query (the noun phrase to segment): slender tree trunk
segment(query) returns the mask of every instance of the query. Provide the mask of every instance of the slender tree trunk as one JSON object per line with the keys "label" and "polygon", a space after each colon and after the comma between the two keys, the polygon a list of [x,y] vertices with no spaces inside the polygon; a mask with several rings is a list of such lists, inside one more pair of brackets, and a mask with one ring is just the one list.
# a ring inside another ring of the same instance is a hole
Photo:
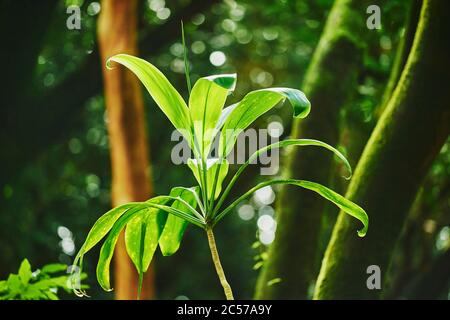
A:
{"label": "slender tree trunk", "polygon": [[[124,68],[117,67],[110,71],[103,67],[104,86],[108,118],[108,129],[111,152],[112,174],[112,201],[114,206],[133,201],[142,201],[148,199],[152,193],[149,168],[148,149],[143,102],[140,85],[137,78]],[[103,0],[102,9],[98,24],[98,35],[101,57],[101,64],[104,65],[109,56],[119,53],[137,54],[136,32],[137,24],[137,0]],[[117,244],[115,255],[115,285],[116,299],[135,299],[137,295],[138,275],[126,252],[123,233]],[[148,299],[154,297],[153,276],[151,269],[145,277],[141,299]]]}
{"label": "slender tree trunk", "polygon": [[450,29],[447,18],[450,7],[449,1],[429,0],[424,2],[413,46],[400,80],[386,109],[379,121],[364,151],[348,190],[347,197],[364,207],[370,216],[370,225],[368,235],[362,239],[356,236],[357,223],[341,213],[334,228],[331,240],[326,251],[319,276],[315,294],[315,299],[378,298],[383,291],[383,282],[381,290],[368,290],[366,282],[369,276],[366,272],[368,265],[379,265],[383,276],[387,271],[396,242],[400,234],[410,206],[420,185],[432,162],[449,135],[450,129],[450,60],[450,47],[447,40]]}
{"label": "slender tree trunk", "polygon": [[[367,34],[365,11],[370,1],[352,0],[337,0],[331,11],[321,38],[310,65],[302,88],[311,101],[313,108],[307,119],[293,122],[291,137],[317,138],[333,145],[338,142],[338,120],[339,112],[354,91],[358,70],[362,62],[361,33]],[[291,187],[283,187],[277,200],[277,235],[268,252],[268,258],[257,281],[256,298],[263,299],[307,299],[308,289],[317,274],[318,246],[322,215],[325,201],[309,193],[304,193]],[[331,174],[332,156],[319,150],[295,148],[287,157],[286,170],[282,173],[287,177],[307,179],[327,184]],[[269,286],[270,279],[281,278],[281,282]]]}

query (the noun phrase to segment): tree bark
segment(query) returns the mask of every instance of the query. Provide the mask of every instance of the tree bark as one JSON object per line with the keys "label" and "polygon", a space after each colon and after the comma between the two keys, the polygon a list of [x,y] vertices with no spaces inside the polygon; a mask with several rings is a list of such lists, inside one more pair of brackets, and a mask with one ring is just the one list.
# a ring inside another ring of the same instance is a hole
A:
{"label": "tree bark", "polygon": [[[133,201],[142,201],[148,199],[152,193],[150,181],[150,175],[144,109],[141,88],[138,80],[132,73],[121,67],[117,67],[112,70],[103,69],[104,86],[108,118],[108,129],[111,152],[112,176],[112,202],[114,206]],[[137,0],[104,0],[98,23],[98,38],[101,56],[101,65],[105,65],[106,60],[111,56],[118,53],[137,55],[137,44],[136,40],[137,32]],[[123,233],[117,244],[114,258],[115,274],[115,287],[116,299],[133,299],[137,298],[138,275],[126,252]],[[148,299],[154,296],[152,268],[145,276],[141,299]]]}
{"label": "tree bark", "polygon": [[385,88],[381,102],[376,111],[377,118],[379,118],[386,107],[397,85],[403,70],[405,66],[412,47],[418,23],[423,0],[413,0],[410,5],[404,34],[399,43],[393,63],[387,84]]}
{"label": "tree bark", "polygon": [[[312,103],[312,111],[306,120],[294,121],[291,136],[295,138],[303,137],[319,139],[332,145],[338,143],[338,113],[350,97],[356,85],[357,74],[362,62],[361,36],[367,35],[366,18],[365,13],[370,1],[352,0],[337,0],[333,7],[305,78],[303,89]],[[268,252],[268,258],[257,281],[256,298],[263,299],[307,299],[308,290],[318,271],[318,244],[325,201],[317,196],[289,187],[282,187],[277,202],[277,235]],[[329,180],[331,173],[332,155],[319,150],[295,148],[287,157],[287,164],[283,173],[286,177],[308,179],[326,184]],[[282,281],[274,285],[269,285],[270,279],[281,278]]]}
{"label": "tree bark", "polygon": [[[347,110],[344,120],[344,124],[341,130],[341,135],[340,142],[346,149],[346,156],[350,164],[353,168],[356,166],[364,148],[377,121],[386,107],[399,80],[411,50],[419,18],[422,0],[413,0],[410,4],[405,26],[405,31],[403,36],[399,41],[387,83],[384,90],[380,103],[373,112],[375,120],[368,124],[363,122],[360,115],[351,110]],[[344,186],[348,186],[347,182]],[[342,182],[341,178],[339,181]]]}
{"label": "tree bark", "polygon": [[315,299],[378,298],[383,292],[383,282],[381,290],[369,290],[366,285],[366,281],[369,276],[365,271],[369,265],[379,265],[383,275],[387,270],[397,240],[400,234],[410,206],[420,185],[432,162],[449,135],[450,129],[450,93],[448,89],[450,85],[450,48],[446,40],[450,31],[450,26],[446,20],[446,16],[450,10],[450,1],[429,0],[424,2],[412,49],[399,82],[389,103],[378,123],[363,153],[347,193],[347,197],[365,208],[370,218],[369,232],[364,239],[357,238],[356,231],[359,226],[355,221],[341,213],[334,228],[331,240],[326,251],[319,276],[315,294]]}

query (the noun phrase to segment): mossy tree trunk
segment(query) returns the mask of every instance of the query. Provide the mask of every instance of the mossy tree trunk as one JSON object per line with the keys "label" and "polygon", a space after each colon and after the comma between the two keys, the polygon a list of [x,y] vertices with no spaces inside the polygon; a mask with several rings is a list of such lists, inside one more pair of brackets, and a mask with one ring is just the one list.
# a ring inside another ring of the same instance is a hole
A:
{"label": "mossy tree trunk", "polygon": [[[291,137],[317,138],[334,146],[338,140],[338,121],[339,113],[350,97],[356,86],[357,74],[362,62],[361,38],[369,31],[366,26],[366,8],[372,1],[350,0],[337,0],[331,11],[319,43],[307,72],[302,88],[311,101],[313,108],[311,113],[307,119],[293,122]],[[268,252],[268,257],[257,282],[255,297],[259,299],[307,299],[308,289],[318,272],[318,243],[321,226],[322,213],[325,205],[324,200],[308,192],[303,192],[291,187],[283,187],[277,200],[277,235]],[[282,173],[287,177],[307,179],[327,184],[331,174],[332,155],[320,150],[295,148],[287,157],[286,170]],[[281,282],[269,286],[270,279],[281,278]]]}
{"label": "mossy tree trunk", "polygon": [[386,85],[381,102],[377,109],[377,117],[379,117],[386,107],[397,85],[403,70],[405,66],[412,47],[418,23],[423,2],[422,0],[412,0],[410,4],[404,34],[399,43],[393,63],[387,85]]}
{"label": "mossy tree trunk", "polygon": [[450,129],[450,62],[450,47],[447,40],[450,29],[447,19],[450,5],[448,1],[430,0],[424,2],[412,49],[399,82],[364,151],[348,190],[347,197],[365,208],[370,217],[370,225],[368,235],[362,239],[357,237],[356,232],[359,225],[352,219],[340,214],[324,257],[314,297],[319,299],[378,298],[383,292],[383,282],[381,290],[368,290],[366,283],[369,276],[366,272],[368,265],[378,265],[383,275],[387,271],[396,242],[401,232],[410,206],[430,165],[449,135]]}
{"label": "mossy tree trunk", "polygon": [[[104,87],[108,118],[108,130],[111,152],[112,182],[112,201],[114,206],[133,201],[143,201],[149,198],[152,193],[150,178],[148,151],[148,144],[146,134],[144,110],[142,94],[138,79],[130,72],[124,68],[118,66],[112,70],[103,69]],[[123,53],[137,55],[137,0],[103,0],[102,9],[98,24],[98,37],[101,56],[101,65],[105,66],[106,60],[114,54]],[[114,275],[115,280],[114,284],[116,299],[137,299],[138,275],[126,252],[123,233],[117,244],[114,259],[115,270]],[[153,297],[153,276],[151,270],[145,275],[141,299],[148,299]]]}
{"label": "mossy tree trunk", "polygon": [[[403,35],[399,40],[395,55],[386,85],[382,94],[381,100],[372,113],[372,120],[366,123],[362,118],[360,105],[355,107],[347,106],[342,121],[339,144],[345,149],[346,157],[353,169],[355,168],[360,158],[366,144],[382,112],[386,107],[393,92],[399,80],[405,65],[411,49],[419,19],[422,0],[415,0],[409,2],[408,8]],[[341,163],[335,163],[336,168],[333,179],[334,189],[340,193],[345,193],[349,183],[350,182],[341,178],[341,170],[343,166]],[[329,204],[328,209],[335,213],[337,208],[333,205]],[[337,215],[332,215],[331,222],[335,222]]]}
{"label": "mossy tree trunk", "polygon": [[356,108],[347,108],[343,121],[343,125],[341,131],[340,143],[346,148],[346,156],[352,167],[355,167],[358,161],[374,127],[381,114],[385,108],[399,80],[411,50],[419,18],[422,1],[420,0],[410,1],[403,35],[399,41],[387,83],[384,89],[380,103],[373,112],[373,116],[374,120],[369,123],[364,123],[362,120],[360,107]]}

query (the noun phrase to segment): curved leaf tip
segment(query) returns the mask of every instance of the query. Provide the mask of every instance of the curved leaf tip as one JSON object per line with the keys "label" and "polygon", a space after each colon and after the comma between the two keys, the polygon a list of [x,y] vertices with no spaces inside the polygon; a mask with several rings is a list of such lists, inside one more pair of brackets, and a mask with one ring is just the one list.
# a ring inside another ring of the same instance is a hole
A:
{"label": "curved leaf tip", "polygon": [[111,70],[115,68],[115,66],[113,66],[113,62],[120,63],[118,64],[123,64],[121,61],[121,59],[135,58],[145,61],[145,60],[123,53],[118,53],[120,54],[116,54],[110,57],[106,60],[106,68],[109,70]]}
{"label": "curved leaf tip", "polygon": [[115,68],[112,66],[112,62],[115,61],[112,59],[116,56],[111,56],[113,57],[108,58],[106,62],[106,68],[109,70],[111,70]]}
{"label": "curved leaf tip", "polygon": [[369,219],[366,213],[367,220],[366,218],[365,224],[363,221],[363,223],[364,227],[361,229],[357,231],[358,236],[361,237],[361,238],[366,236],[368,229],[369,221]]}
{"label": "curved leaf tip", "polygon": [[304,118],[308,116],[310,112],[311,108],[311,104],[304,93],[300,90],[289,88],[271,88],[272,91],[278,92],[283,94],[289,101],[293,108],[294,112],[294,118]]}
{"label": "curved leaf tip", "polygon": [[238,74],[234,73],[232,74],[228,74],[214,75],[206,77],[205,78],[213,82],[221,87],[230,91],[234,91],[236,84],[237,75]]}
{"label": "curved leaf tip", "polygon": [[257,190],[270,185],[284,184],[295,185],[315,192],[324,198],[332,202],[344,212],[360,221],[363,225],[363,228],[357,231],[359,237],[364,237],[367,232],[369,224],[369,218],[365,210],[358,205],[332,190],[318,183],[306,180],[286,179],[275,179],[260,183],[241,196],[215,217],[214,223],[220,220],[234,208],[243,200],[247,198]]}

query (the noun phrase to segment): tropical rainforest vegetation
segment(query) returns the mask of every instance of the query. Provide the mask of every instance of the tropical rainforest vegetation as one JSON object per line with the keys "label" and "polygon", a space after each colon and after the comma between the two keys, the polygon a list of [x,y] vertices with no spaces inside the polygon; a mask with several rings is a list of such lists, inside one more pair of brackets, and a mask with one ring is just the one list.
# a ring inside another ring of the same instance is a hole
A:
{"label": "tropical rainforest vegetation", "polygon": [[[2,81],[0,96],[2,126],[0,130],[0,299],[82,299],[74,293],[85,293],[95,299],[191,299],[446,299],[450,298],[450,50],[448,41],[450,2],[437,0],[281,0],[277,1],[217,0],[72,0],[20,1],[0,0]],[[261,174],[264,164],[253,163],[250,151],[242,164],[229,163],[226,159],[239,135],[218,133],[218,158],[208,158],[216,133],[207,129],[231,129],[277,129],[276,142],[257,154],[277,149],[280,155],[279,170],[270,175]],[[181,132],[193,154],[187,165],[174,162],[175,128]]]}

